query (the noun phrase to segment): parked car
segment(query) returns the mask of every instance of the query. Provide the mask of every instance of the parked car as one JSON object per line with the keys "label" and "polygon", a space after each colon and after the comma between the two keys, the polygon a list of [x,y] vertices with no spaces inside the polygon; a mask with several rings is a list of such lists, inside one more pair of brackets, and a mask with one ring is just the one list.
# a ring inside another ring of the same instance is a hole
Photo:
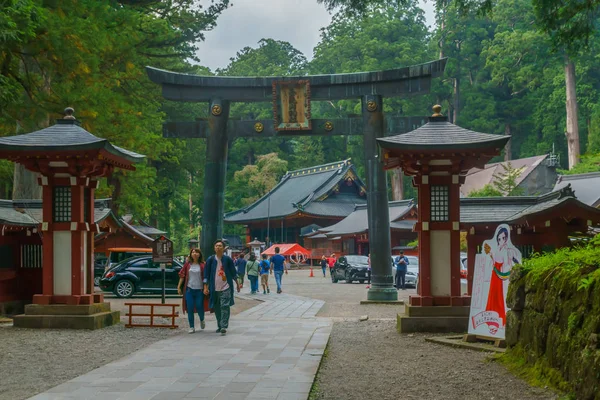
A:
{"label": "parked car", "polygon": [[96,256],[95,260],[94,261],[94,284],[95,286],[99,286],[100,279],[101,279],[103,275],[106,270],[106,266],[108,261],[107,257],[102,254],[102,256]]}
{"label": "parked car", "polygon": [[[149,293],[161,293],[162,289],[162,272],[158,263],[153,263],[151,255],[142,256],[129,258],[115,265],[105,272],[99,283],[100,288],[104,291],[112,292],[119,297],[130,297],[134,294],[142,292]],[[165,288],[167,293],[177,293],[177,287],[179,280],[178,274],[183,265],[175,259],[172,264],[168,265],[165,270],[166,276]]]}
{"label": "parked car", "polygon": [[152,248],[134,248],[124,247],[122,248],[109,248],[108,262],[105,267],[105,271],[109,269],[114,265],[129,258],[134,257],[148,255],[152,253]]}
{"label": "parked car", "polygon": [[461,278],[466,279],[467,279],[468,272],[467,265],[467,254],[465,253],[460,253],[460,264],[461,272],[460,270]]}
{"label": "parked car", "polygon": [[331,272],[331,278],[333,283],[337,283],[340,280],[344,280],[348,283],[352,283],[354,281],[358,281],[363,284],[368,278],[368,257],[361,255],[346,255],[337,259]]}

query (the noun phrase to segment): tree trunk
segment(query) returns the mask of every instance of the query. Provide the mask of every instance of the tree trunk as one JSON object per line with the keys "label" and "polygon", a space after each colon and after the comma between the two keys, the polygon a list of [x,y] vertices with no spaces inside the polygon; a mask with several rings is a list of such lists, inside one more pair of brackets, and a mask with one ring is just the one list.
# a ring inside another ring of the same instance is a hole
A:
{"label": "tree trunk", "polygon": [[192,232],[195,226],[193,218],[193,208],[192,193],[191,193],[193,185],[193,176],[191,172],[189,175],[189,181],[190,185],[188,197],[189,205],[189,222],[190,232]]}
{"label": "tree trunk", "polygon": [[117,216],[119,215],[119,207],[118,203],[122,191],[121,184],[120,180],[114,174],[107,178],[107,182],[109,185],[114,187],[111,198],[112,198],[111,205],[111,209],[113,213]]}
{"label": "tree trunk", "polygon": [[460,80],[457,76],[454,80],[454,92],[453,97],[454,95],[453,108],[452,123],[457,124],[458,117],[459,113],[459,102],[460,90],[459,88]]}
{"label": "tree trunk", "polygon": [[12,196],[13,200],[32,199],[42,199],[42,188],[38,183],[37,179],[39,174],[26,170],[24,166],[20,164],[15,164],[14,173],[14,183]]}
{"label": "tree trunk", "polygon": [[403,173],[401,169],[397,168],[392,171],[391,183],[392,189],[392,201],[402,200],[404,196],[403,189]]}
{"label": "tree trunk", "polygon": [[566,130],[565,134],[567,139],[568,153],[568,164],[570,170],[579,163],[580,153],[579,133],[578,122],[578,115],[576,91],[575,66],[573,62],[565,55],[565,71],[566,93]]}
{"label": "tree trunk", "polygon": [[[505,152],[504,161],[509,161],[512,159],[511,140],[509,140],[506,145],[505,148]],[[509,136],[511,135],[511,127],[509,123],[505,123],[505,130],[504,135]]]}

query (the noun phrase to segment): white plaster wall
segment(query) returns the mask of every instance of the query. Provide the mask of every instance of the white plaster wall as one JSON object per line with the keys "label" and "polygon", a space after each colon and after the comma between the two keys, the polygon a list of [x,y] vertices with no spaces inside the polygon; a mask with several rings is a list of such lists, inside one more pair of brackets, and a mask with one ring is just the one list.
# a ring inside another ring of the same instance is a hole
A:
{"label": "white plaster wall", "polygon": [[71,231],[57,231],[53,233],[53,251],[54,281],[53,283],[55,295],[72,295],[71,286]]}
{"label": "white plaster wall", "polygon": [[86,294],[91,294],[88,291],[87,287],[88,267],[87,246],[87,242],[88,232],[83,231],[85,232],[81,232],[82,238],[82,246],[83,250],[81,255],[82,257],[82,264],[83,272],[81,276],[83,277],[83,284],[84,288],[83,293]]}
{"label": "white plaster wall", "polygon": [[450,264],[451,244],[451,231],[431,231],[430,236],[431,243],[430,252],[431,280],[431,291],[433,296],[450,296],[451,292],[451,269]]}

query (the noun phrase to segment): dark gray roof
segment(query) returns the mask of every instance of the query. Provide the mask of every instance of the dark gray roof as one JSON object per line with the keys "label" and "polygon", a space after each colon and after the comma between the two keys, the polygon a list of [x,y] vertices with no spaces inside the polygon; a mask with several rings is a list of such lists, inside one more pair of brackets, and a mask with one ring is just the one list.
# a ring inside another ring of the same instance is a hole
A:
{"label": "dark gray roof", "polygon": [[229,247],[232,248],[238,248],[240,249],[244,247],[243,243],[239,235],[223,235],[223,239],[227,241]]}
{"label": "dark gray roof", "polygon": [[600,207],[600,172],[569,175],[563,175],[559,176],[553,191],[559,190],[570,184],[576,195],[579,200],[588,205],[594,207]]}
{"label": "dark gray roof", "polygon": [[[329,237],[341,236],[368,232],[368,226],[367,205],[364,204],[356,206],[354,211],[341,221],[335,224],[320,230]],[[389,202],[389,213],[390,227],[393,229],[412,230],[412,226],[415,221],[405,221],[391,222],[400,218],[410,211],[415,205],[413,199]]]}
{"label": "dark gray roof", "polygon": [[140,225],[132,225],[135,229],[144,234],[148,236],[158,236],[166,234],[166,232],[150,226]]}
{"label": "dark gray roof", "polygon": [[114,155],[124,158],[131,162],[136,162],[142,160],[145,156],[112,145],[108,140],[97,137],[80,127],[76,120],[60,119],[53,126],[37,131],[21,135],[2,137],[0,139],[0,150],[21,152],[32,151],[47,151],[84,150],[103,149]]}
{"label": "dark gray roof", "polygon": [[323,228],[319,225],[315,224],[311,224],[301,228],[300,235],[301,236],[305,236],[310,235],[316,232],[321,228]]}
{"label": "dark gray roof", "polygon": [[600,210],[589,206],[578,200],[573,194],[572,189],[568,186],[561,190],[538,196],[493,197],[487,198],[460,198],[460,219],[461,223],[470,224],[493,223],[522,223],[526,221],[537,214],[550,210],[568,202],[572,203],[577,207],[587,210],[596,221],[600,221]]}
{"label": "dark gray roof", "polygon": [[430,117],[429,122],[421,127],[408,133],[376,139],[382,148],[397,148],[405,150],[428,149],[426,150],[443,149],[451,150],[454,149],[470,149],[492,147],[499,148],[503,148],[510,138],[510,136],[481,133],[462,128],[447,121],[446,117]]}
{"label": "dark gray roof", "polygon": [[[28,226],[36,226],[42,222],[42,200],[0,200],[0,223],[5,225]],[[97,224],[112,214],[110,207],[110,199],[96,199],[95,204],[94,220]]]}
{"label": "dark gray roof", "polygon": [[329,217],[345,217],[352,211],[357,203],[363,203],[366,199],[358,194],[344,192],[334,193],[334,189],[347,174],[352,174],[357,185],[361,188],[365,188],[364,184],[357,176],[355,170],[349,159],[337,162],[288,172],[271,191],[251,205],[243,209],[237,210],[226,214],[224,220],[230,223],[240,223],[261,220],[269,218],[282,218],[300,212],[311,215]]}

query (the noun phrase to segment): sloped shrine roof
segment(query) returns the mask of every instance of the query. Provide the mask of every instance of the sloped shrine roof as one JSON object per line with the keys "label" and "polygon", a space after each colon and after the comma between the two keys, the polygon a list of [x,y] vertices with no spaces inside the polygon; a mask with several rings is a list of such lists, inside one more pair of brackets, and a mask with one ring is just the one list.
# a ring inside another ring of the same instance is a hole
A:
{"label": "sloped shrine roof", "polygon": [[30,152],[58,152],[73,151],[96,150],[104,150],[110,154],[126,161],[129,163],[134,163],[142,160],[146,156],[112,145],[108,140],[97,137],[79,126],[78,120],[72,119],[58,119],[53,126],[30,133],[14,136],[0,137],[0,153],[10,152],[16,154],[24,154]]}
{"label": "sloped shrine roof", "polygon": [[537,156],[501,162],[486,164],[484,168],[473,168],[467,173],[464,184],[461,186],[460,190],[462,195],[466,195],[475,190],[483,189],[485,185],[492,184],[496,179],[493,175],[498,175],[504,171],[503,165],[507,167],[510,162],[512,168],[520,170],[521,172],[516,180],[516,184],[518,185],[546,159],[549,155],[540,155],[542,156]]}
{"label": "sloped shrine roof", "polygon": [[[334,237],[364,233],[368,232],[368,227],[367,204],[356,205],[355,210],[345,218],[336,224],[320,229],[327,237]],[[415,220],[405,220],[397,221],[408,213],[415,205],[413,199],[389,202],[389,216],[391,229],[412,230]]]}
{"label": "sloped shrine roof", "polygon": [[303,255],[309,256],[311,252],[300,245],[296,243],[290,244],[277,244],[273,245],[260,254],[265,254],[269,256],[275,255],[275,247],[279,247],[281,255],[286,256],[294,255],[298,253],[305,254]]}
{"label": "sloped shrine roof", "polygon": [[403,134],[376,139],[383,149],[396,149],[404,151],[419,150],[455,150],[466,149],[473,150],[483,148],[503,148],[510,138],[509,136],[481,133],[469,130],[458,126],[448,122],[446,117],[436,116],[429,118],[429,122],[413,131]]}
{"label": "sloped shrine roof", "polygon": [[288,172],[271,191],[248,207],[225,214],[225,221],[231,223],[239,223],[262,220],[269,218],[283,218],[301,212],[306,215],[329,217],[345,217],[353,211],[356,204],[364,202],[367,197],[362,197],[357,193],[333,192],[344,183],[344,178],[352,179],[357,186],[364,192],[365,186],[358,176],[349,159],[336,162]]}
{"label": "sloped shrine roof", "polygon": [[[42,222],[42,200],[0,200],[0,224],[6,225],[35,227]],[[96,199],[94,205],[94,222],[98,223],[104,220],[111,214],[116,221],[118,221],[110,209],[109,199]]]}
{"label": "sloped shrine roof", "polygon": [[559,176],[553,190],[554,191],[560,190],[570,184],[576,195],[579,200],[588,205],[594,207],[600,207],[600,171],[591,173],[568,175],[563,175]]}
{"label": "sloped shrine roof", "polygon": [[568,203],[572,204],[572,206],[585,212],[589,219],[596,223],[600,222],[600,210],[589,206],[578,200],[569,186],[560,190],[539,196],[489,197],[491,198],[460,198],[460,222],[466,224],[499,223],[519,224],[529,222],[538,215],[544,213],[548,212]]}

